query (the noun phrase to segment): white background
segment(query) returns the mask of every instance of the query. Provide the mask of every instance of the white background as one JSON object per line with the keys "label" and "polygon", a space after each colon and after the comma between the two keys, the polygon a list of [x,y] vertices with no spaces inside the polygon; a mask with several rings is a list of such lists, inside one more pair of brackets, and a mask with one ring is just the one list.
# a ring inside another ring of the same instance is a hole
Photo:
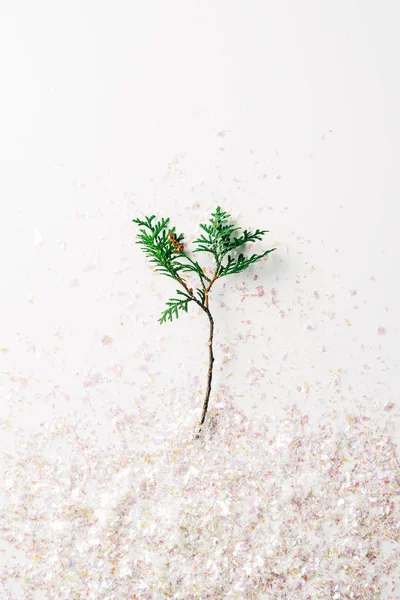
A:
{"label": "white background", "polygon": [[[192,307],[174,323],[157,324],[164,303],[177,289],[172,280],[153,273],[135,240],[137,229],[131,218],[154,214],[167,217],[186,236],[187,248],[218,203],[244,227],[270,230],[256,250],[277,246],[277,252],[245,273],[216,282],[210,302],[216,320],[214,393],[225,384],[249,416],[253,410],[279,416],[286,401],[295,400],[314,417],[333,405],[355,411],[364,406],[378,420],[390,415],[398,429],[399,388],[398,361],[399,317],[398,261],[400,126],[398,3],[393,1],[216,1],[40,2],[1,2],[0,10],[1,85],[0,106],[1,213],[0,350],[2,448],[12,447],[14,426],[35,426],[56,414],[87,414],[97,420],[99,436],[108,435],[102,425],[104,401],[111,398],[127,408],[139,399],[150,405],[195,386],[201,403],[207,368],[207,318]],[[105,335],[113,339],[108,346],[101,342]]]}

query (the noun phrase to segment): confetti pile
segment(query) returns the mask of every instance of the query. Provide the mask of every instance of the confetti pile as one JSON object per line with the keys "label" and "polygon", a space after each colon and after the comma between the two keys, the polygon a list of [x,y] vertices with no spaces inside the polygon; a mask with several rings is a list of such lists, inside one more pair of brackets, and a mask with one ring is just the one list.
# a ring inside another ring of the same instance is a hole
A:
{"label": "confetti pile", "polygon": [[139,404],[129,412],[114,404],[108,404],[108,416],[113,422],[115,440],[106,446],[95,439],[92,422],[82,419],[60,418],[42,424],[39,430],[16,432],[15,453],[3,455],[5,466],[2,494],[5,498],[0,517],[3,565],[0,575],[1,600],[33,599],[36,590],[48,599],[133,600],[157,600],[254,599],[258,598],[310,600],[390,598],[395,585],[393,572],[399,562],[399,516],[400,468],[388,425],[359,414],[345,413],[341,419],[327,414],[316,424],[294,404],[287,405],[280,423],[273,423],[269,417],[246,417],[224,387],[214,398],[201,438],[195,438],[195,394],[188,400],[171,400],[153,412]]}

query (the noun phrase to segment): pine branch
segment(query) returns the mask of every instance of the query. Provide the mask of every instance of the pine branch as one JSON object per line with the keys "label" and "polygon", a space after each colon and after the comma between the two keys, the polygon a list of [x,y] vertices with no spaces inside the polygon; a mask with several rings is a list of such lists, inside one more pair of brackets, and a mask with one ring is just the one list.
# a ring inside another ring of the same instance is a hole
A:
{"label": "pine branch", "polygon": [[204,272],[202,268],[198,262],[193,260],[185,253],[184,252],[183,257],[188,260],[190,264],[185,264],[183,270],[184,271],[189,272],[191,271],[195,273],[199,276],[200,281],[203,288],[205,287],[204,280],[209,281],[210,281],[210,279]]}
{"label": "pine branch", "polygon": [[[216,270],[215,274],[217,278],[243,271],[253,263],[262,258],[267,254],[276,248],[269,250],[260,255],[254,254],[250,259],[245,259],[242,253],[237,259],[229,254],[241,246],[249,242],[261,241],[263,236],[269,230],[262,230],[256,229],[254,233],[245,229],[240,236],[231,236],[234,232],[242,229],[229,223],[229,214],[218,206],[215,211],[211,216],[209,224],[200,224],[200,226],[207,235],[202,234],[193,242],[198,245],[194,252],[207,252],[213,254],[216,264]],[[222,265],[222,261],[228,253],[227,265]]]}
{"label": "pine branch", "polygon": [[179,316],[179,310],[188,311],[188,303],[194,299],[180,290],[176,290],[176,293],[186,297],[183,299],[172,298],[166,302],[168,308],[163,311],[161,316],[158,320],[160,324],[164,323],[168,320],[172,321],[174,315],[177,319]]}
{"label": "pine branch", "polygon": [[[137,243],[140,244],[144,252],[151,262],[156,264],[155,271],[172,278],[182,284],[180,273],[192,271],[196,273],[200,279],[202,287],[204,287],[204,279],[210,280],[204,273],[199,263],[193,260],[185,253],[183,244],[184,234],[175,235],[175,227],[168,228],[169,218],[165,219],[163,218],[159,221],[154,223],[155,214],[143,220],[138,218],[131,221],[142,227],[137,235]],[[182,262],[184,260],[189,262]]]}
{"label": "pine branch", "polygon": [[243,235],[239,237],[235,237],[229,240],[226,240],[224,244],[227,252],[231,251],[249,242],[261,241],[264,234],[269,232],[267,230],[257,230],[253,233],[246,230],[243,231]]}
{"label": "pine branch", "polygon": [[228,242],[232,233],[240,228],[228,223],[230,214],[224,211],[218,206],[216,209],[215,213],[212,213],[209,224],[200,224],[200,226],[207,235],[202,234],[193,242],[199,246],[193,252],[207,252],[213,255],[217,264],[219,264],[225,252],[225,246]]}
{"label": "pine branch", "polygon": [[204,305],[205,303],[205,294],[204,289],[201,289],[197,288],[197,293],[200,299],[202,304]]}
{"label": "pine branch", "polygon": [[252,264],[256,262],[271,252],[275,250],[275,247],[259,255],[253,254],[250,258],[246,259],[243,254],[240,254],[237,259],[233,258],[228,254],[226,265],[221,265],[219,272],[219,277],[221,277],[232,274],[238,273],[248,268]]}
{"label": "pine branch", "polygon": [[[155,266],[156,271],[174,279],[184,288],[185,292],[176,289],[176,293],[181,297],[168,299],[165,309],[158,320],[161,324],[179,317],[181,311],[187,312],[189,302],[194,301],[204,312],[208,317],[210,328],[210,333],[208,342],[209,350],[209,364],[207,376],[207,384],[202,413],[199,426],[201,430],[206,417],[211,390],[214,360],[213,349],[214,321],[209,306],[209,297],[210,291],[215,281],[222,277],[244,271],[248,267],[276,249],[272,248],[260,254],[252,254],[249,258],[245,258],[244,254],[240,253],[238,257],[234,256],[236,250],[247,243],[260,241],[267,230],[261,230],[257,229],[253,232],[244,229],[241,235],[232,235],[241,228],[229,222],[230,215],[218,206],[212,215],[208,224],[199,224],[203,232],[194,242],[196,246],[194,252],[205,252],[213,255],[216,265],[212,278],[208,277],[199,263],[188,256],[184,250],[183,234],[176,235],[175,228],[169,228],[169,218],[154,222],[155,214],[142,220],[138,218],[131,220],[141,227],[137,239],[146,255]],[[182,275],[189,272],[195,273],[199,278],[201,287],[197,287],[194,294],[192,288],[188,286]]]}

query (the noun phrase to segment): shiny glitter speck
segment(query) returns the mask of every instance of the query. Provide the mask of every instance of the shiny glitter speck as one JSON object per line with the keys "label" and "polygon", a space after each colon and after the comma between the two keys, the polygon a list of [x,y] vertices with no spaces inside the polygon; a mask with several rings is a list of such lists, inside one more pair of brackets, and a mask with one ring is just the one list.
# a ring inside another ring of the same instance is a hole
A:
{"label": "shiny glitter speck", "polygon": [[[41,589],[52,600],[71,598],[138,600],[173,597],[183,599],[243,598],[256,600],[263,592],[271,600],[290,598],[301,600],[341,597],[376,600],[376,591],[398,564],[399,468],[395,446],[387,427],[361,414],[347,413],[336,433],[332,427],[334,411],[316,422],[293,403],[284,407],[284,416],[272,432],[270,419],[258,416],[247,418],[224,387],[209,414],[201,438],[192,435],[196,393],[184,401],[172,398],[167,410],[149,411],[139,404],[132,412],[110,402],[107,414],[112,423],[115,440],[107,445],[102,444],[90,420],[66,417],[40,423],[41,427],[17,435],[14,454],[2,453],[5,465],[2,492],[5,496],[0,519],[0,534],[10,549],[7,564],[0,570],[0,590],[17,584],[29,597],[29,590]],[[383,552],[383,542],[393,542],[392,550]],[[4,592],[0,597],[17,600]],[[55,451],[63,445],[64,453]]]}

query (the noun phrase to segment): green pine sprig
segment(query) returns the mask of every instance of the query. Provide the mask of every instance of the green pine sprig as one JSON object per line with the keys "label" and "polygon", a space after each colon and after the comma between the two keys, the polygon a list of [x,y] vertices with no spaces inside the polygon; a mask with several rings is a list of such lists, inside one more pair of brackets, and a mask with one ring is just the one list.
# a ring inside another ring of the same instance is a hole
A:
{"label": "green pine sprig", "polygon": [[[215,272],[210,280],[199,263],[189,256],[184,249],[183,234],[176,235],[174,227],[169,227],[169,218],[156,221],[155,214],[142,220],[138,218],[131,220],[140,227],[136,240],[152,263],[156,265],[155,270],[177,281],[186,291],[175,290],[179,297],[168,300],[165,308],[158,320],[161,324],[179,317],[180,312],[188,312],[188,304],[193,301],[204,311],[209,321],[209,359],[205,394],[197,438],[205,422],[211,390],[214,359],[213,349],[214,319],[209,307],[209,293],[215,281],[222,277],[243,271],[275,249],[269,249],[260,254],[253,254],[247,259],[242,252],[236,257],[236,250],[250,242],[260,241],[267,230],[257,229],[253,232],[246,230],[241,234],[234,235],[240,228],[229,222],[230,215],[218,206],[207,224],[199,224],[204,232],[194,241],[195,247],[194,252],[208,252],[215,258]],[[194,290],[185,282],[184,275],[189,272],[197,274],[201,285]]]}
{"label": "green pine sprig", "polygon": [[[215,272],[212,280],[207,276],[199,263],[188,255],[183,247],[184,233],[176,234],[175,227],[169,227],[170,218],[162,218],[157,221],[155,215],[149,216],[142,220],[138,218],[131,220],[141,227],[137,236],[137,241],[150,261],[156,265],[155,271],[172,278],[184,287],[185,292],[177,291],[184,298],[171,298],[167,303],[167,307],[163,312],[158,320],[161,324],[179,317],[179,311],[187,312],[189,302],[194,301],[203,308],[208,308],[208,294],[215,280],[225,276],[241,272],[277,248],[272,248],[260,254],[253,254],[247,259],[242,252],[236,257],[236,250],[248,243],[262,240],[263,235],[269,231],[257,229],[253,232],[245,229],[240,235],[232,235],[241,229],[230,222],[230,215],[218,206],[211,216],[208,224],[199,224],[204,232],[194,241],[195,247],[192,253],[205,252],[212,254],[215,260]],[[183,274],[191,272],[198,276],[200,284],[195,293],[186,284]],[[181,250],[177,251],[176,246],[171,244],[171,233],[181,246]]]}
{"label": "green pine sprig", "polygon": [[[176,252],[175,248],[170,244],[169,235],[175,232],[175,227],[169,228],[168,226],[170,219],[163,218],[159,221],[153,222],[157,216],[153,215],[149,217],[146,217],[144,221],[138,218],[131,221],[138,224],[141,228],[137,236],[137,243],[141,245],[144,252],[151,262],[156,264],[155,270],[180,282],[181,282],[180,272],[192,271],[197,273],[204,285],[204,280],[210,280],[204,273],[199,263],[193,260],[184,252],[180,253]],[[176,240],[181,243],[184,241],[184,233],[176,235]],[[185,260],[188,262],[181,262]]]}
{"label": "green pine sprig", "polygon": [[176,290],[176,293],[185,297],[185,299],[181,299],[173,298],[166,302],[168,308],[163,311],[161,316],[158,320],[160,324],[164,323],[168,320],[172,321],[174,315],[177,319],[179,316],[179,310],[188,311],[188,306],[189,302],[193,300],[191,297],[180,290]]}
{"label": "green pine sprig", "polygon": [[[131,220],[142,227],[137,237],[137,243],[141,245],[144,252],[151,262],[156,264],[156,271],[161,273],[178,281],[180,278],[179,274],[183,269],[183,265],[178,259],[178,255],[173,252],[173,249],[168,242],[168,234],[174,232],[175,228],[169,229],[167,228],[170,218],[164,219],[163,217],[160,221],[153,223],[155,216],[154,214],[143,221],[138,218]],[[177,238],[178,241],[183,240],[184,236],[181,233]]]}
{"label": "green pine sprig", "polygon": [[[221,277],[228,275],[241,272],[277,248],[273,248],[268,250],[261,254],[253,254],[250,258],[246,259],[242,253],[236,258],[232,253],[238,248],[249,242],[261,241],[263,236],[269,230],[262,230],[256,229],[255,233],[244,229],[242,236],[231,236],[234,232],[242,229],[229,223],[229,214],[218,206],[215,211],[211,216],[209,224],[200,224],[200,227],[204,230],[207,235],[202,234],[193,242],[198,245],[194,252],[207,252],[213,254],[216,264],[216,276]],[[225,256],[227,261],[223,263]]]}

